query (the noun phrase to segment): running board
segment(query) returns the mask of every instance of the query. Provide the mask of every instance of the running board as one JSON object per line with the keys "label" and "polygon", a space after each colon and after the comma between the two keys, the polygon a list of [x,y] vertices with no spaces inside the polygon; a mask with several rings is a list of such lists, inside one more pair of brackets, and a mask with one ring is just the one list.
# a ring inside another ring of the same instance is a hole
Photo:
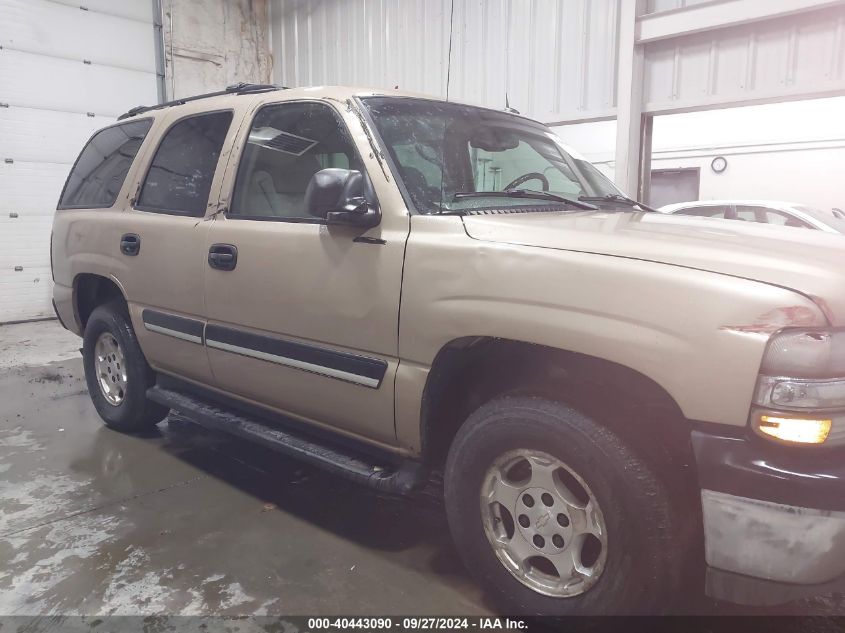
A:
{"label": "running board", "polygon": [[220,431],[243,438],[309,463],[335,474],[386,493],[404,495],[409,495],[423,486],[427,480],[427,470],[418,462],[406,460],[397,465],[375,463],[371,457],[345,450],[337,446],[320,443],[301,434],[282,429],[275,425],[225,409],[214,403],[185,393],[154,386],[147,391],[147,398],[168,408],[191,421],[211,430]]}

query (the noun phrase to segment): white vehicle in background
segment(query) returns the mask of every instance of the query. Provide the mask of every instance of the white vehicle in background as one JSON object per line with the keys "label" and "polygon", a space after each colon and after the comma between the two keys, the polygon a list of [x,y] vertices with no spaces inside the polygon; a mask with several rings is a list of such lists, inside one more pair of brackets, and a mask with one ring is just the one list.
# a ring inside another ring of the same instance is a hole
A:
{"label": "white vehicle in background", "polygon": [[734,200],[710,200],[676,203],[660,207],[658,211],[669,214],[677,214],[735,220],[819,230],[831,233],[845,234],[845,213],[839,209],[823,210],[800,204],[778,201]]}

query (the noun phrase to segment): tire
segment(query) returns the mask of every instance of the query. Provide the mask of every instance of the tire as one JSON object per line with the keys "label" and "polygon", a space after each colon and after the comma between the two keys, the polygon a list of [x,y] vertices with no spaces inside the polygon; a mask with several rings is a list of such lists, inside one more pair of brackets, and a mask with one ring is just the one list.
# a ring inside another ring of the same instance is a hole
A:
{"label": "tire", "polygon": [[[650,468],[613,433],[567,405],[540,398],[507,396],[490,401],[472,413],[459,430],[450,448],[445,473],[445,496],[448,519],[453,538],[467,568],[498,603],[522,615],[603,615],[657,613],[672,607],[671,591],[677,589],[684,544],[674,538],[668,497]],[[556,568],[547,561],[568,561],[564,548],[552,557],[528,558],[532,575],[544,579],[538,571],[549,573],[557,595],[550,595],[528,585],[505,566],[487,536],[493,532],[508,543],[507,547],[534,554],[531,541],[544,529],[543,545],[551,549],[549,538],[562,547],[568,543],[581,559],[581,568],[590,568],[584,560],[591,559],[593,579],[577,576],[572,589],[553,579]],[[541,515],[524,515],[527,490],[542,491],[546,488],[528,488],[546,473],[558,497],[541,496],[555,506],[537,506]],[[503,479],[514,479],[513,488],[502,488],[513,496],[510,523],[498,504],[481,495],[499,484],[489,472],[504,472]],[[600,512],[572,510],[571,521],[553,513],[568,507],[562,499],[574,497],[568,491],[578,491],[577,498],[592,498]],[[577,525],[599,526],[600,538],[575,530]],[[497,462],[517,465],[508,470],[487,471]],[[529,478],[525,480],[525,465],[518,460],[528,454]],[[515,537],[524,541],[508,541],[508,522]],[[507,460],[513,451],[518,451],[515,463]],[[576,544],[589,541],[590,552]],[[549,463],[545,456],[559,461]],[[566,467],[554,470],[560,462]],[[524,518],[526,525],[515,524]]]}
{"label": "tire", "polygon": [[[145,391],[155,383],[155,374],[147,363],[138,343],[123,301],[115,301],[96,307],[88,318],[83,337],[83,360],[88,391],[95,408],[108,427],[123,432],[141,432],[149,429],[165,418],[170,410],[147,399]],[[98,361],[98,353],[112,349],[117,353],[104,355],[109,359],[113,356],[115,360]],[[101,385],[100,374],[105,375],[105,381],[113,391],[110,397]],[[120,374],[120,382],[113,385],[110,379],[116,374]],[[108,363],[105,372],[98,371],[98,363]],[[98,348],[98,343],[102,341],[103,347]]]}

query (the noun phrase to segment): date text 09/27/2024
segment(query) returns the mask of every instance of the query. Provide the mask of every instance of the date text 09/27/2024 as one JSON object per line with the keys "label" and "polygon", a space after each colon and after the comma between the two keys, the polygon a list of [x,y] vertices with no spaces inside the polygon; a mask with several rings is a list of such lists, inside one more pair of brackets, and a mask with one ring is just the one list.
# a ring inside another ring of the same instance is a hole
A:
{"label": "date text 09/27/2024", "polygon": [[308,629],[313,631],[322,630],[399,630],[403,631],[418,630],[521,630],[528,630],[528,625],[526,621],[519,619],[492,617],[477,617],[473,618],[459,617],[407,617],[398,622],[388,617],[358,617],[356,618],[309,618],[307,625]]}

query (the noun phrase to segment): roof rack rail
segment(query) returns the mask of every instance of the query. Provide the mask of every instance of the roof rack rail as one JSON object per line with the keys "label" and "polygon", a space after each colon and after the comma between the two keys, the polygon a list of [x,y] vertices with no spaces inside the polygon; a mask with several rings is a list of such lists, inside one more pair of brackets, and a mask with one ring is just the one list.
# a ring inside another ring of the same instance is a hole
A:
{"label": "roof rack rail", "polygon": [[225,90],[192,96],[174,100],[151,106],[138,106],[117,117],[119,121],[147,112],[183,104],[194,101],[213,97],[234,94],[249,94],[288,89],[286,87],[273,84],[254,84],[242,82],[228,86]]}

